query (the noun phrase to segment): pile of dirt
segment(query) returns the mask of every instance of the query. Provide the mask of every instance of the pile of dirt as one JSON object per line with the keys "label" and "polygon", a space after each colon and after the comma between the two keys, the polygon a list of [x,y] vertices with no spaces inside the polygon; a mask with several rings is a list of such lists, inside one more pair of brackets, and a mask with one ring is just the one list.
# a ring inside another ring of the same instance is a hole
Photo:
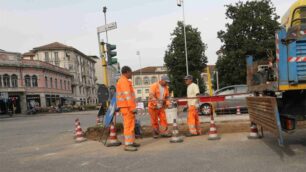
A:
{"label": "pile of dirt", "polygon": [[[234,121],[236,122],[230,121],[232,122],[222,122],[216,123],[217,129],[219,134],[225,133],[229,133],[246,132],[250,131],[250,123],[247,121]],[[103,126],[94,126],[92,127],[87,128],[85,133],[85,137],[90,140],[98,141],[105,140],[108,134],[109,134],[107,130],[103,131]],[[151,137],[152,135],[152,127],[150,126],[142,126],[142,130],[143,134],[141,135],[145,138],[146,137]],[[202,133],[206,134],[209,130],[209,123],[201,123]],[[183,134],[188,132],[188,126],[185,124],[180,124],[179,127],[180,133],[184,133]],[[122,123],[117,123],[116,126],[117,133],[123,133],[123,127]],[[172,125],[169,125],[169,131],[173,130],[172,129]],[[104,133],[104,134],[101,133],[105,132]]]}

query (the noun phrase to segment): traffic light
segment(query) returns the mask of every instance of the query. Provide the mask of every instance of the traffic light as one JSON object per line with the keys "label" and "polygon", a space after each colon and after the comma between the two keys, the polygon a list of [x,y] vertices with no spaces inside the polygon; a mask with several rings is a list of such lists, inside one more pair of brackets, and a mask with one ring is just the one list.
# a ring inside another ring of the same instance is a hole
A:
{"label": "traffic light", "polygon": [[112,65],[117,63],[117,59],[116,58],[112,58],[116,56],[117,56],[117,52],[113,50],[116,50],[116,45],[108,44],[106,44],[107,54],[107,59],[108,65]]}

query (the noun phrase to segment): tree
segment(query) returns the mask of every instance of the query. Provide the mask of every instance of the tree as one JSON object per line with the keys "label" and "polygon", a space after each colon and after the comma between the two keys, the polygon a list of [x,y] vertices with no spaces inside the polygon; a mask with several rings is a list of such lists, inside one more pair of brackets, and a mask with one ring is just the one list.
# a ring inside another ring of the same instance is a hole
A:
{"label": "tree", "polygon": [[280,17],[275,13],[275,8],[270,0],[259,0],[257,1],[253,1],[239,2],[235,4],[226,5],[227,8],[226,13],[226,19],[232,20],[224,26],[226,26],[226,31],[222,30],[218,32],[218,37],[223,44],[219,51],[219,56],[216,64],[216,68],[219,73],[220,87],[237,84],[246,84],[246,64],[245,59],[246,55],[254,55],[255,59],[267,59],[267,50],[275,52],[275,33],[279,26],[277,19]]}
{"label": "tree", "polygon": [[[166,66],[168,70],[168,74],[171,80],[170,89],[174,91],[175,96],[186,96],[186,87],[183,79],[186,74],[185,50],[183,24],[182,22],[178,22],[176,27],[171,35],[171,43],[165,53],[164,61]],[[189,68],[189,73],[195,78],[195,82],[199,81],[199,85],[201,93],[205,92],[205,87],[201,75],[202,72],[206,66],[207,61],[207,57],[205,55],[206,45],[202,42],[201,35],[197,28],[192,28],[192,25],[187,25],[186,28],[187,47]]]}

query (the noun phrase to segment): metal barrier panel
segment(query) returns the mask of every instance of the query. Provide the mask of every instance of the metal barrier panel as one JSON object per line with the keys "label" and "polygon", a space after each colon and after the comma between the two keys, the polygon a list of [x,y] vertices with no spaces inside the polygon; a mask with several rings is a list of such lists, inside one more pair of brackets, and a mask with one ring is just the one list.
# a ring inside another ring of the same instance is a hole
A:
{"label": "metal barrier panel", "polygon": [[270,132],[275,135],[279,140],[279,144],[283,144],[282,130],[281,127],[280,121],[280,117],[277,106],[276,98],[272,97],[247,97],[247,102],[250,119],[250,121],[260,126],[264,129]]}

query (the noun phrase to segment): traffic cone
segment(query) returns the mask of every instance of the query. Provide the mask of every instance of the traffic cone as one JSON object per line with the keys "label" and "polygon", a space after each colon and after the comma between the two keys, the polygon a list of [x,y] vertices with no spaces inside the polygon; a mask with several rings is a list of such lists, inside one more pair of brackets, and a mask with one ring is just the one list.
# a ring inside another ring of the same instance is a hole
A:
{"label": "traffic cone", "polygon": [[208,134],[208,140],[217,140],[221,139],[217,132],[217,129],[213,118],[211,118],[210,124],[210,128]]}
{"label": "traffic cone", "polygon": [[241,115],[240,106],[237,106],[236,109],[236,115]]}
{"label": "traffic cone", "polygon": [[75,129],[74,133],[73,138],[76,139],[76,135],[78,123],[79,119],[77,118],[75,121]]}
{"label": "traffic cone", "polygon": [[250,139],[256,139],[260,138],[259,133],[258,135],[258,130],[256,124],[252,123],[251,124],[250,130],[251,129],[250,133],[248,137]]}
{"label": "traffic cone", "polygon": [[170,140],[170,143],[180,143],[184,141],[182,137],[180,136],[179,135],[178,125],[177,124],[176,119],[173,119],[173,123],[172,136]]}
{"label": "traffic cone", "polygon": [[75,132],[76,130],[75,135],[75,142],[79,143],[82,142],[86,141],[88,139],[84,138],[84,134],[80,125],[80,123],[79,119],[77,119],[75,120],[77,125],[76,126]]}
{"label": "traffic cone", "polygon": [[96,120],[96,124],[98,127],[101,123],[100,124],[100,120],[99,116],[97,116]]}
{"label": "traffic cone", "polygon": [[115,124],[111,124],[110,127],[110,134],[108,143],[106,145],[107,147],[120,146],[121,144],[121,143],[117,138],[116,129],[114,125]]}

